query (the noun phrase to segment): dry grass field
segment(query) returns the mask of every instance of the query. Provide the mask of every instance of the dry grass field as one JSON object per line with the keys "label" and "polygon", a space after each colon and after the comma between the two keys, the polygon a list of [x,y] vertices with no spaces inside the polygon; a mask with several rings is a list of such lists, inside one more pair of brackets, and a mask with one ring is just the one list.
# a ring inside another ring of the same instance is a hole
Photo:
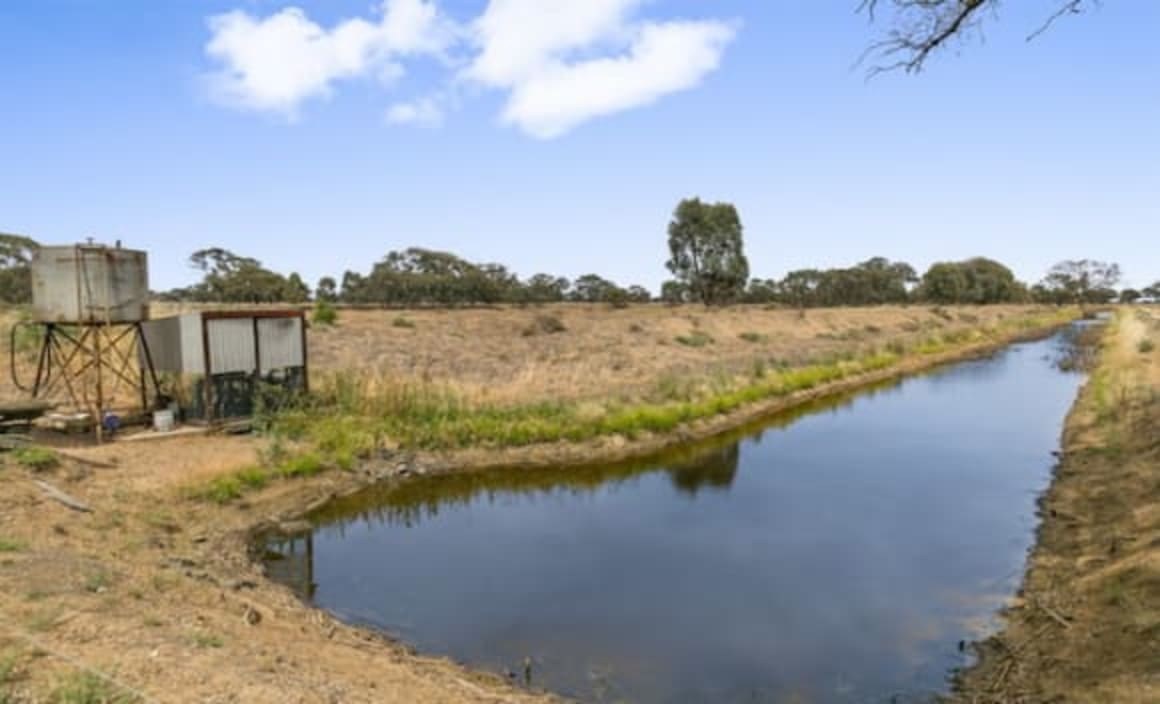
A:
{"label": "dry grass field", "polygon": [[[927,306],[814,309],[803,311],[746,306],[711,309],[700,306],[635,305],[618,310],[605,305],[567,304],[536,307],[398,310],[342,310],[335,326],[311,325],[308,337],[311,369],[317,378],[337,372],[354,372],[393,382],[428,384],[452,390],[466,400],[483,403],[516,404],[563,400],[628,399],[646,397],[660,386],[708,380],[723,375],[749,374],[756,363],[771,367],[794,366],[865,353],[891,344],[912,346],[934,336],[986,327],[1046,310],[1035,306],[945,307]],[[18,359],[23,379],[31,379],[34,369],[34,349],[26,340]],[[0,377],[0,399],[13,400],[22,397],[6,370]],[[153,317],[172,315],[194,307],[157,303]],[[19,311],[10,308],[0,315],[0,326],[6,331],[19,317]],[[0,352],[7,364],[9,336],[0,334]]]}
{"label": "dry grass field", "polygon": [[446,385],[471,400],[502,403],[641,397],[671,381],[750,373],[754,364],[795,366],[896,343],[915,344],[933,335],[991,325],[1040,310],[1030,306],[1002,306],[981,308],[893,307],[806,310],[768,310],[754,305],[710,310],[699,306],[637,305],[620,310],[598,305],[561,305],[533,308],[391,311],[346,310],[335,327],[313,327],[309,339],[314,371],[324,373],[341,370],[364,371],[394,379]]}

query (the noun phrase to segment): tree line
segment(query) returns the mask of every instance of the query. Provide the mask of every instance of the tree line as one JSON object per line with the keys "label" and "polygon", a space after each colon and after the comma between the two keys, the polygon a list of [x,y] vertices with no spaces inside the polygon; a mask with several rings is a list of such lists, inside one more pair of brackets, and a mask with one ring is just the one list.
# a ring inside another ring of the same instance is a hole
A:
{"label": "tree line", "polygon": [[[188,262],[202,277],[193,285],[155,294],[162,300],[208,303],[279,303],[302,304],[313,301],[384,306],[451,306],[577,302],[622,305],[654,301],[715,305],[750,303],[800,308],[918,303],[945,304],[1046,303],[1050,304],[1132,302],[1145,298],[1160,299],[1160,281],[1144,289],[1116,290],[1121,274],[1118,265],[1094,260],[1068,260],[1055,265],[1040,282],[1030,286],[1018,280],[1010,269],[998,261],[981,257],[932,264],[921,276],[912,265],[878,256],[849,267],[794,270],[779,279],[752,278],[744,251],[743,227],[737,209],[729,203],[707,203],[695,198],[680,202],[668,227],[668,269],[673,277],[663,284],[658,298],[642,285],[624,286],[593,273],[573,279],[540,272],[524,280],[502,264],[472,262],[454,254],[416,247],[389,252],[365,273],[346,271],[341,277],[323,276],[312,289],[298,273],[282,274],[265,267],[259,260],[216,247],[195,251]],[[26,303],[31,300],[30,260],[39,246],[27,237],[0,233],[0,302]]]}

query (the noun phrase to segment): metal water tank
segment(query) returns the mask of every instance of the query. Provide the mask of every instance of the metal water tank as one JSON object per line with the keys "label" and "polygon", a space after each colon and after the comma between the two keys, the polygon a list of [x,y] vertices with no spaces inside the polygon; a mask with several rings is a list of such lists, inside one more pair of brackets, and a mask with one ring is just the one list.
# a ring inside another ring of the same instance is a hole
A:
{"label": "metal water tank", "polygon": [[34,255],[31,262],[34,317],[39,323],[133,323],[148,319],[149,291],[146,252],[90,243],[64,246],[43,246]]}

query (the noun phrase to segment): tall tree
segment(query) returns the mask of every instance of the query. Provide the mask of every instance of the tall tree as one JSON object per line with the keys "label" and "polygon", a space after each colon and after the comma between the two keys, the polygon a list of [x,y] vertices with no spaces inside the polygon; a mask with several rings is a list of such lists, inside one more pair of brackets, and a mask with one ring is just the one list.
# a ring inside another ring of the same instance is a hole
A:
{"label": "tall tree", "polygon": [[0,302],[12,304],[23,304],[31,301],[32,291],[30,264],[32,257],[40,247],[33,239],[24,236],[0,232]]}
{"label": "tall tree", "polygon": [[338,294],[338,289],[336,280],[330,276],[324,276],[320,278],[316,287],[315,297],[318,301],[333,302],[337,300]]}
{"label": "tall tree", "polygon": [[677,280],[687,285],[695,298],[706,305],[723,304],[739,299],[743,293],[749,277],[749,267],[743,251],[743,229],[736,207],[727,203],[704,203],[698,198],[681,200],[668,227],[670,258],[666,265]]}
{"label": "tall tree", "polygon": [[1121,279],[1121,271],[1118,264],[1086,259],[1080,260],[1068,260],[1058,263],[1049,271],[1041,285],[1062,300],[1078,303],[1107,303],[1117,296],[1115,289]]}

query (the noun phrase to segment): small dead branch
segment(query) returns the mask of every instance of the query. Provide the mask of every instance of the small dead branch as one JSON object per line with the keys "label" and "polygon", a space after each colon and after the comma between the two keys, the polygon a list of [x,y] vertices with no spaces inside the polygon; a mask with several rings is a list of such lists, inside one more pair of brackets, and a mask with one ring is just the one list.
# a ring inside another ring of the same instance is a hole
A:
{"label": "small dead branch", "polygon": [[56,450],[56,454],[62,458],[76,463],[95,468],[108,469],[117,468],[117,464],[113,463],[85,458],[74,454]]}
{"label": "small dead branch", "polygon": [[1032,602],[1040,609],[1058,623],[1065,629],[1069,629],[1071,627],[1071,623],[1058,612],[1039,599],[1034,599]]}
{"label": "small dead branch", "polygon": [[46,482],[39,480],[33,480],[33,483],[45,493],[50,498],[75,511],[86,513],[92,513],[93,509],[86,504],[72,497]]}

